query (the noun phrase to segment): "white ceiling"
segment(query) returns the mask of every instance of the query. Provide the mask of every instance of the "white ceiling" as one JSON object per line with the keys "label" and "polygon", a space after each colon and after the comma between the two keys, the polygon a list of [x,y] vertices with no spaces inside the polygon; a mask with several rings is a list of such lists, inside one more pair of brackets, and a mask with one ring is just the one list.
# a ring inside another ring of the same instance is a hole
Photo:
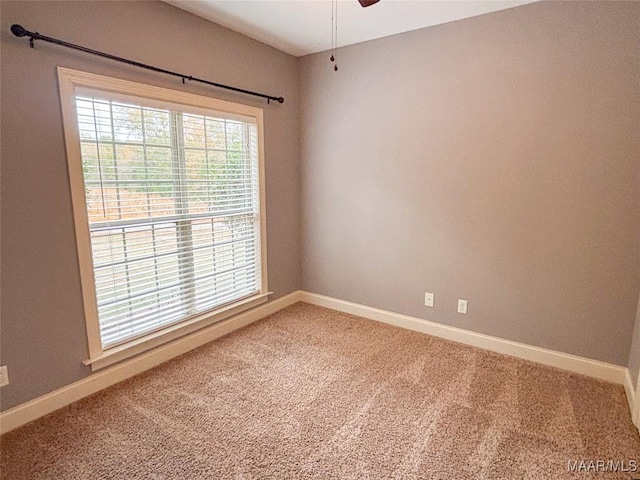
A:
{"label": "white ceiling", "polygon": [[[332,0],[163,0],[168,3],[296,56],[301,56],[331,49]],[[343,46],[488,13],[529,3],[537,0],[385,0],[363,9],[357,0],[338,0],[338,44]]]}

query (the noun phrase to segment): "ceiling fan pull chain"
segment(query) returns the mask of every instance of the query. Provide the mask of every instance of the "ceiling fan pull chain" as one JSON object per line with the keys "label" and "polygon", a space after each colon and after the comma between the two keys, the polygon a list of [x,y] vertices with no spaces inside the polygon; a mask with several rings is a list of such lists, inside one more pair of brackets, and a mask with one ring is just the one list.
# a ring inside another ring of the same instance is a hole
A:
{"label": "ceiling fan pull chain", "polygon": [[331,56],[333,57],[335,61],[334,66],[334,71],[338,71],[337,53],[338,43],[338,0],[334,0],[335,6],[335,29],[334,33],[335,37],[334,46],[334,54]]}
{"label": "ceiling fan pull chain", "polygon": [[333,62],[335,61],[334,52],[334,36],[335,14],[335,4],[333,0],[331,2],[332,11],[331,16],[331,52],[330,61]]}

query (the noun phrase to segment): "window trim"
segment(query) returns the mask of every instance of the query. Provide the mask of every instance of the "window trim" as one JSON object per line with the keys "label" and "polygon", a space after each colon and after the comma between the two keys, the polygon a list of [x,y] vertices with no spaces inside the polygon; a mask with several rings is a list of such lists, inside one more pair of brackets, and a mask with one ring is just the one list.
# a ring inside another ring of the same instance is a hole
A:
{"label": "window trim", "polygon": [[[266,302],[269,298],[267,268],[267,249],[264,148],[263,109],[175,90],[74,70],[63,67],[57,67],[71,194],[88,344],[89,358],[82,362],[94,371],[139,354]],[[113,93],[181,104],[198,109],[214,110],[232,115],[240,115],[255,119],[258,138],[259,209],[260,265],[261,287],[259,293],[238,300],[110,348],[103,350],[100,333],[91,247],[90,232],[86,202],[80,142],[75,102],[76,88],[95,88]]]}

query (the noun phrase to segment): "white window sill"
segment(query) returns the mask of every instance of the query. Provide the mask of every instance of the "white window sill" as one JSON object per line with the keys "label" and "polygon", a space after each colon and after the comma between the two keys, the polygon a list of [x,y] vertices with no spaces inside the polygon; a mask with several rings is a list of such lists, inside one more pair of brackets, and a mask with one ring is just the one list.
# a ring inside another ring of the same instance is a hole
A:
{"label": "white window sill", "polygon": [[96,371],[175,340],[190,333],[233,316],[267,302],[272,292],[259,294],[243,299],[228,306],[217,309],[213,312],[206,313],[163,329],[106,350],[96,357],[85,360],[83,364],[91,366],[92,371]]}

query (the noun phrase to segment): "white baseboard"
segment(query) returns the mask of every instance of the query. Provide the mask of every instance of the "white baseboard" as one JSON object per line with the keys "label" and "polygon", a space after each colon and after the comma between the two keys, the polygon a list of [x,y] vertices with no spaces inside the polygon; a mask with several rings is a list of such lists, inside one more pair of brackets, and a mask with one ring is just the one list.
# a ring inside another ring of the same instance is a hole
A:
{"label": "white baseboard", "polygon": [[301,301],[351,314],[461,343],[535,362],[614,383],[624,386],[627,368],[578,356],[495,337],[437,323],[422,319],[367,306],[330,297],[303,291],[299,293]]}
{"label": "white baseboard", "polygon": [[81,380],[0,413],[0,434],[5,433],[108,387],[141,373],[167,361],[263,318],[299,301],[302,292],[297,291],[290,294],[180,338],[172,342],[145,353],[89,376]]}
{"label": "white baseboard", "polygon": [[633,385],[629,370],[627,369],[625,376],[624,387],[632,418],[634,425],[638,426],[638,411],[636,407],[636,390]]}
{"label": "white baseboard", "polygon": [[[635,426],[640,430],[640,382],[637,383],[635,390],[635,395],[632,396],[632,401],[630,401],[630,406],[632,414],[632,420]],[[631,390],[633,393],[633,388]]]}

